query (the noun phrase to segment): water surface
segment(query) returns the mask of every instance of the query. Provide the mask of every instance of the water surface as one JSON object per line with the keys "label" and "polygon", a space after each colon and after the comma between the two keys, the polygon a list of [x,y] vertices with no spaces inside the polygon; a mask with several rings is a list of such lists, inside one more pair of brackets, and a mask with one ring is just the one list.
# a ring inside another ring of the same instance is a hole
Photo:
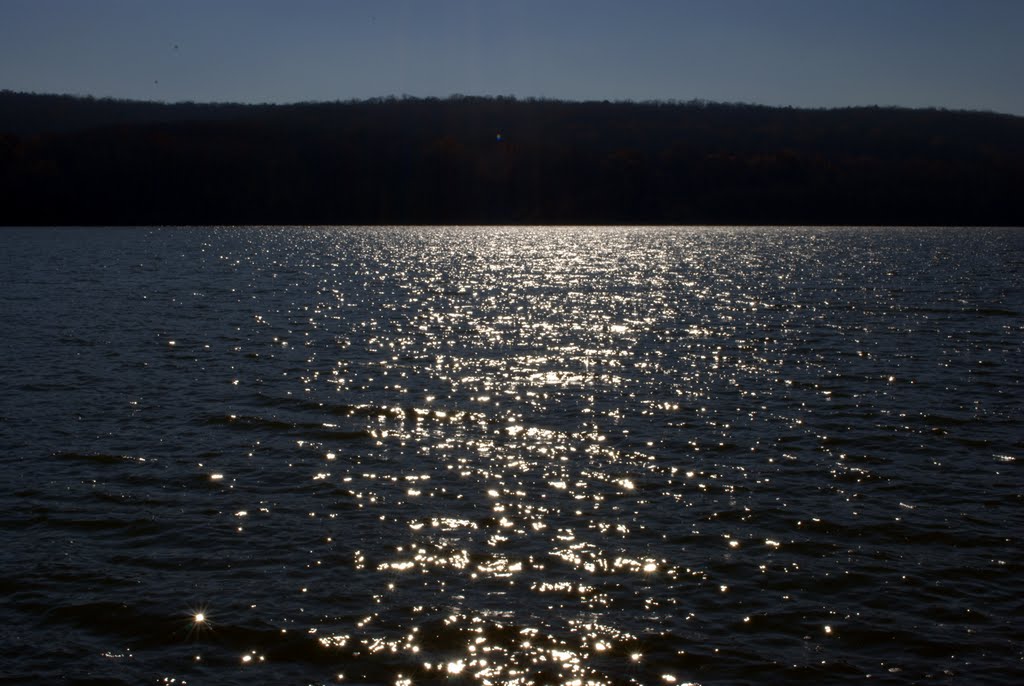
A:
{"label": "water surface", "polygon": [[4,553],[0,554],[0,672],[20,682],[245,684],[252,683],[682,684],[821,683],[1007,683],[1024,679],[1024,561],[1022,557],[1024,231],[991,229],[685,228],[482,228],[8,229],[0,232],[0,446]]}

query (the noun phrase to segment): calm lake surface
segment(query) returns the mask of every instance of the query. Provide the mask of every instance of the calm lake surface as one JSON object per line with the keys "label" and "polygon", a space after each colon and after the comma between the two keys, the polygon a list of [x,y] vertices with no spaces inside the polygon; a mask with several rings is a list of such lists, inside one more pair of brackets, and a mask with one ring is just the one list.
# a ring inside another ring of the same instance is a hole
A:
{"label": "calm lake surface", "polygon": [[519,684],[1010,683],[1024,681],[1024,231],[991,229],[691,228],[478,228],[0,229],[0,488],[3,546],[0,555],[0,677],[23,683],[187,684]]}

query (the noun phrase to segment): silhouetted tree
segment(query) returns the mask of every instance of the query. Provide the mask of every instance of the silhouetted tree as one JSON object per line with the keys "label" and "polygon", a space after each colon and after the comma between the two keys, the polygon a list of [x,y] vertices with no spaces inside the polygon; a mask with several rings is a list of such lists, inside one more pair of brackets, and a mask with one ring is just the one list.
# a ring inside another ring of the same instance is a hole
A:
{"label": "silhouetted tree", "polygon": [[0,91],[0,224],[410,223],[627,223],[1024,224],[1024,118],[989,113],[868,107],[808,110],[704,102],[573,102],[502,97],[396,98],[292,105],[162,104],[9,93]]}

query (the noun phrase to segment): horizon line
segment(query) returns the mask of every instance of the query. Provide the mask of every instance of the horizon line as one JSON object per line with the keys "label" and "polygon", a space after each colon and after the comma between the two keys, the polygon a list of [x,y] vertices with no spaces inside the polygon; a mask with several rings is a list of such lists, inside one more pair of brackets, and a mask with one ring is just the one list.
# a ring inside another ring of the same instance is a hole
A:
{"label": "horizon line", "polygon": [[868,109],[907,111],[983,114],[1017,118],[1024,118],[1024,114],[985,109],[952,108],[943,106],[913,106],[890,104],[869,104],[822,106],[774,105],[743,101],[720,101],[701,98],[679,99],[674,98],[637,100],[629,99],[576,99],[547,96],[524,96],[513,94],[481,94],[451,93],[447,95],[420,96],[408,94],[393,94],[369,97],[328,100],[267,101],[255,102],[204,100],[162,100],[76,93],[63,93],[28,91],[20,91],[2,88],[0,95],[18,95],[40,97],[69,98],[89,101],[144,104],[167,106],[186,105],[205,106],[268,107],[288,107],[318,105],[338,105],[383,104],[399,102],[450,102],[462,100],[485,100],[524,103],[597,104],[618,105],[692,107],[743,107],[772,110],[841,111]]}

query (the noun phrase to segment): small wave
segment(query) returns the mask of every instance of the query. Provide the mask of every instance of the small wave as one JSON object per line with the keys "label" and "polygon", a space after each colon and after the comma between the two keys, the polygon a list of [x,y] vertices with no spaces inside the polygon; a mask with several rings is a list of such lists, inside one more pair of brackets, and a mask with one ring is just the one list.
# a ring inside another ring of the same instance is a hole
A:
{"label": "small wave", "polygon": [[346,430],[328,423],[300,422],[241,415],[214,415],[206,418],[204,423],[208,425],[221,426],[226,426],[241,430],[251,431],[258,430],[293,433],[308,437],[343,440],[351,440],[372,437],[368,429]]}
{"label": "small wave", "polygon": [[98,464],[113,464],[136,463],[140,464],[150,462],[151,458],[133,455],[92,452],[83,453],[71,451],[58,451],[53,453],[53,457],[64,460],[88,462]]}

